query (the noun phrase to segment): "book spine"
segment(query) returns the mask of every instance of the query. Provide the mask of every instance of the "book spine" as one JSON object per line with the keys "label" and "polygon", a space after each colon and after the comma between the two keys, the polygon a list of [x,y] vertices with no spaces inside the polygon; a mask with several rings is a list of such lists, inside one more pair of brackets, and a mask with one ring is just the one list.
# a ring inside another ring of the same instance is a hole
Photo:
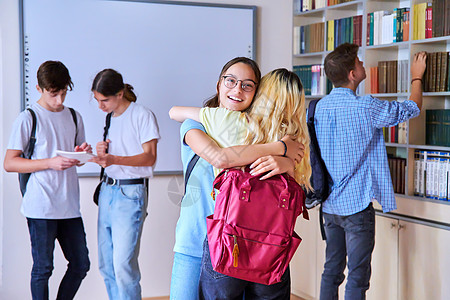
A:
{"label": "book spine", "polygon": [[434,37],[432,35],[432,3],[428,1],[426,11],[425,30],[425,38],[430,38]]}
{"label": "book spine", "polygon": [[416,150],[414,152],[414,164],[413,183],[414,185],[413,192],[415,196],[420,196],[419,187],[420,166],[419,153],[419,152],[420,151]]}
{"label": "book spine", "polygon": [[410,9],[408,8],[406,8],[403,15],[404,16],[403,21],[403,41],[409,41],[410,29]]}
{"label": "book spine", "polygon": [[448,52],[441,52],[441,56],[440,58],[441,62],[441,66],[438,70],[440,71],[440,80],[438,92],[443,92],[446,90],[446,86],[448,78],[447,79],[448,67]]}

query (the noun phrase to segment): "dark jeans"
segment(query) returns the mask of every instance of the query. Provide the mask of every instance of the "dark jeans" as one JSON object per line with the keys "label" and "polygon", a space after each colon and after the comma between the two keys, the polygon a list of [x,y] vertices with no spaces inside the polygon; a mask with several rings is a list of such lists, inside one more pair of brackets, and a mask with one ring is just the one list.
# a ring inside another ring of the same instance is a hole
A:
{"label": "dark jeans", "polygon": [[368,207],[362,211],[353,215],[347,216],[341,216],[324,213],[324,219],[326,235],[326,260],[321,280],[320,295],[320,300],[331,300],[338,299],[338,291],[339,285],[343,282],[345,277],[343,273],[346,266],[346,256],[348,259],[348,277],[345,289],[345,299],[352,300],[365,299],[365,294],[369,287],[369,282],[371,274],[371,256],[374,248],[375,238],[375,213],[371,202]]}
{"label": "dark jeans", "polygon": [[27,218],[27,221],[30,234],[33,262],[31,277],[31,290],[33,300],[49,300],[48,282],[53,270],[53,255],[55,243],[55,239],[57,239],[65,257],[69,263],[65,274],[60,284],[57,296],[60,300],[73,299],[78,289],[90,266],[83,223],[81,217],[70,219],[37,219]]}
{"label": "dark jeans", "polygon": [[206,239],[204,243],[202,262],[202,267],[200,276],[199,291],[199,299],[216,300],[236,300],[240,299],[251,300],[265,299],[290,300],[290,275],[289,266],[281,278],[283,280],[278,283],[270,285],[259,284],[231,277],[214,271],[211,262],[210,254],[207,239]]}

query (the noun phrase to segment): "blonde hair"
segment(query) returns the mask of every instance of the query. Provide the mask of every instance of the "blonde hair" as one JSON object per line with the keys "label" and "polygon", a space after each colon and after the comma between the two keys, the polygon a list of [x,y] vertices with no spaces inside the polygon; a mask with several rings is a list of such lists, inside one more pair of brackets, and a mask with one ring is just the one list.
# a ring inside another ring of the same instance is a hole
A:
{"label": "blonde hair", "polygon": [[294,178],[300,185],[308,190],[312,190],[310,182],[311,172],[309,147],[310,141],[306,121],[306,115],[304,91],[301,81],[296,74],[285,69],[277,69],[270,72],[262,78],[256,95],[252,104],[247,113],[247,117],[249,121],[249,129],[245,140],[245,144],[262,144],[277,141],[287,134],[296,136],[298,141],[304,145],[305,149],[304,156],[300,163],[296,163]]}

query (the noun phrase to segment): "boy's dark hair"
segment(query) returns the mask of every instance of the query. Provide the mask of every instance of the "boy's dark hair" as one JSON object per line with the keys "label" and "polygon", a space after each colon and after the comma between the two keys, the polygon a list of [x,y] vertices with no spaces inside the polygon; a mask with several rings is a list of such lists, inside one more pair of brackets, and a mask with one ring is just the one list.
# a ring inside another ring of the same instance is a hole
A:
{"label": "boy's dark hair", "polygon": [[357,56],[359,46],[355,44],[345,43],[339,46],[333,51],[326,56],[324,63],[325,72],[328,79],[332,82],[335,87],[340,87],[348,83],[348,75],[355,67],[355,63]]}
{"label": "boy's dark hair", "polygon": [[58,61],[47,61],[41,64],[37,72],[37,79],[39,87],[43,90],[54,92],[62,90],[67,88],[72,91],[73,84],[67,68],[62,62]]}
{"label": "boy's dark hair", "polygon": [[[217,91],[218,89],[220,84],[223,76],[229,68],[235,64],[239,63],[243,63],[249,65],[252,69],[255,74],[256,79],[258,84],[261,79],[261,72],[257,63],[253,60],[249,58],[245,57],[236,57],[226,63],[221,70],[217,84]],[[219,96],[217,92],[216,95],[209,99],[208,99],[203,103],[204,107],[219,107]],[[256,90],[255,93],[256,95]]]}
{"label": "boy's dark hair", "polygon": [[134,88],[129,84],[124,84],[122,75],[114,69],[104,69],[96,75],[93,81],[91,91],[95,91],[107,97],[116,95],[118,93],[123,90],[124,92],[124,98],[130,102],[136,102],[137,97],[133,91]]}

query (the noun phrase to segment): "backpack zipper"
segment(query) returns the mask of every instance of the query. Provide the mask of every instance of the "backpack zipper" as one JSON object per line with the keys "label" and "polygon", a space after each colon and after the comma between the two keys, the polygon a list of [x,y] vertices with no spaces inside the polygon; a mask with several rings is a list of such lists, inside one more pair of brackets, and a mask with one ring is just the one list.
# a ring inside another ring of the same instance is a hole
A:
{"label": "backpack zipper", "polygon": [[285,246],[275,244],[267,243],[254,240],[249,239],[234,235],[230,234],[226,234],[229,236],[232,236],[234,239],[235,247],[237,244],[237,238],[247,241],[255,243],[259,243],[260,244],[274,246],[279,247],[283,247]]}
{"label": "backpack zipper", "polygon": [[234,241],[234,245],[232,254],[233,258],[233,266],[236,267],[238,266],[238,262],[239,250],[237,240],[237,236],[235,235],[233,235]]}

